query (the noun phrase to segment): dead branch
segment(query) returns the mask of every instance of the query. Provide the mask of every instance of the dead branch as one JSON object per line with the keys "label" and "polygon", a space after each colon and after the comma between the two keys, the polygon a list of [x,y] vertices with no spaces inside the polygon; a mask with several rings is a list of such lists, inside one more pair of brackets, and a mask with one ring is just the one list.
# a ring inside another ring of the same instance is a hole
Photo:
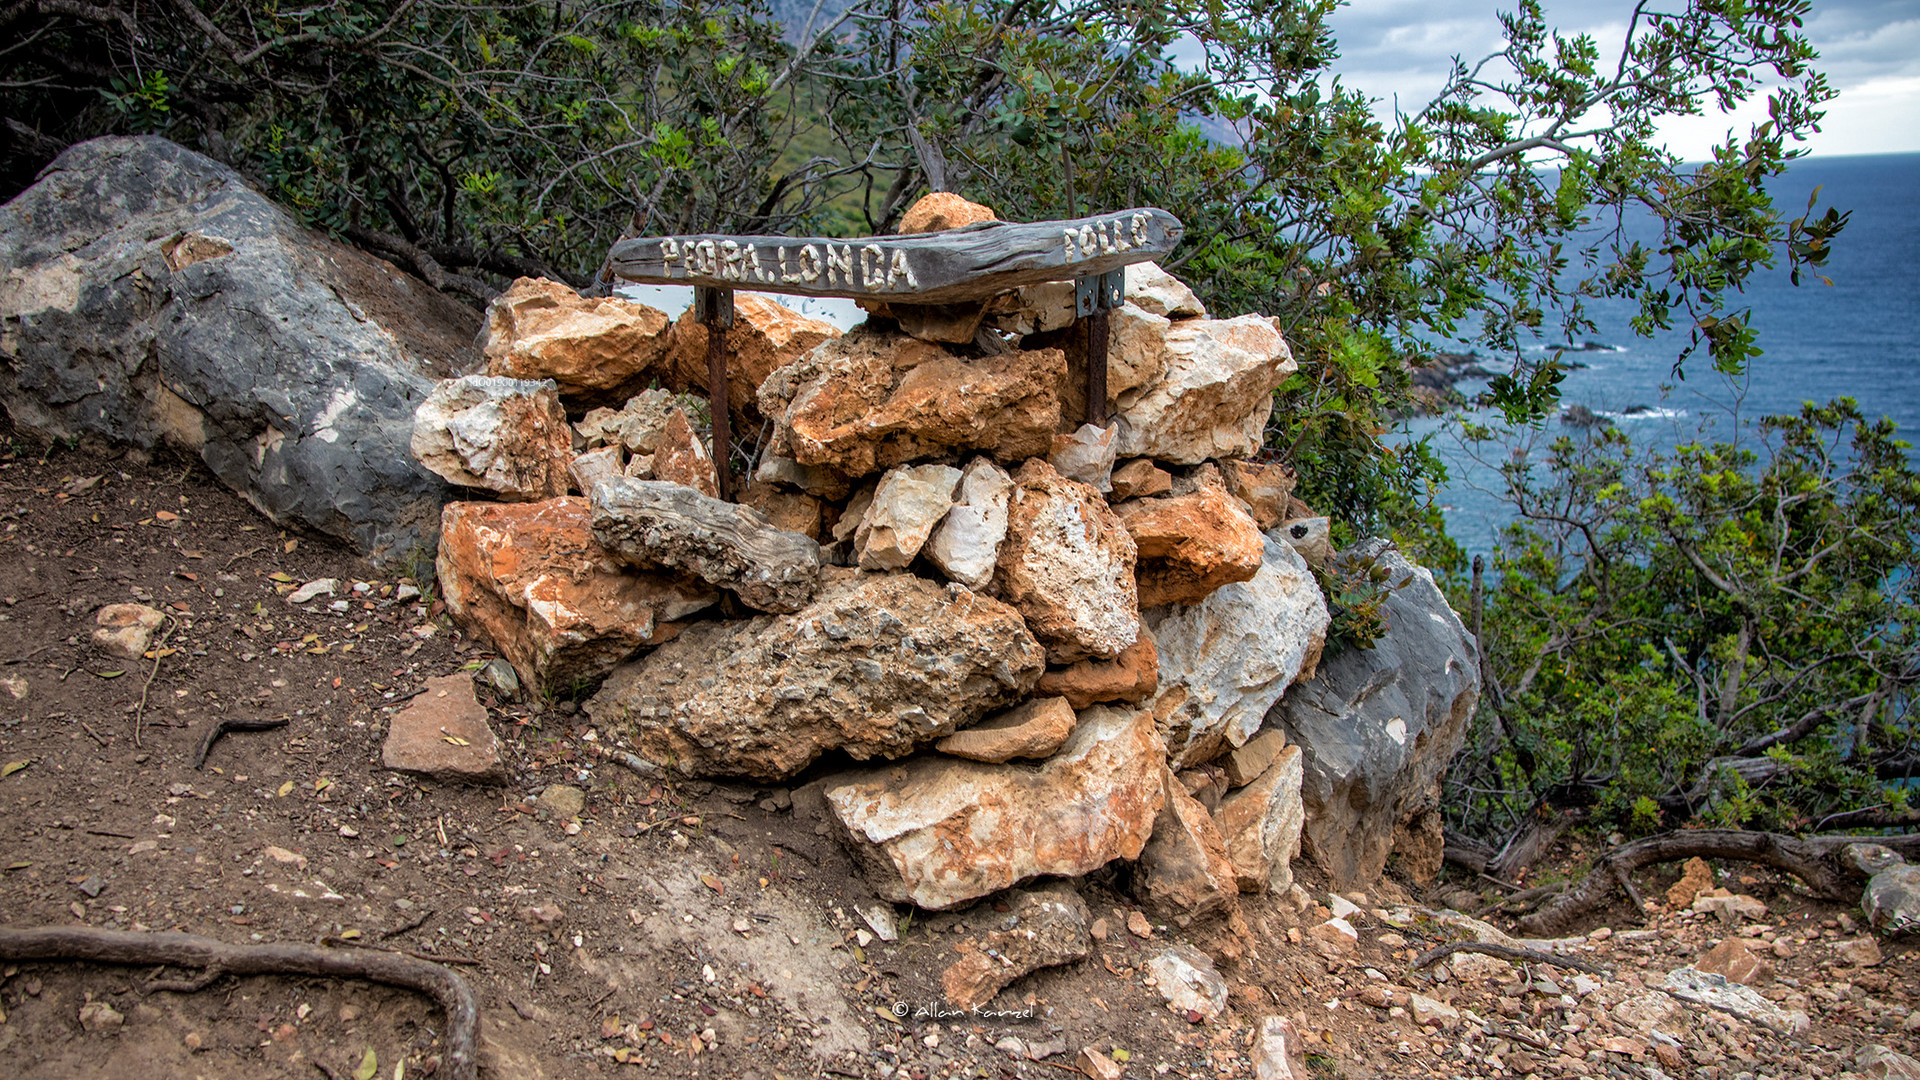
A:
{"label": "dead branch", "polygon": [[1694,857],[1728,859],[1765,864],[1799,877],[1821,898],[1840,899],[1847,891],[1844,875],[1827,861],[1826,854],[1847,842],[1861,842],[1863,838],[1819,838],[1828,843],[1771,833],[1724,829],[1675,831],[1628,843],[1603,853],[1579,885],[1519,922],[1522,932],[1530,936],[1550,936],[1566,931],[1574,922],[1606,901],[1618,886],[1619,876],[1649,865]]}
{"label": "dead branch", "polygon": [[236,945],[205,937],[178,933],[143,933],[82,927],[42,927],[23,929],[0,928],[0,958],[9,961],[77,961],[200,968],[202,973],[184,986],[197,990],[225,973],[238,976],[287,974],[361,979],[411,989],[435,998],[447,1015],[446,1062],[451,1080],[475,1080],[478,1005],[470,989],[457,973],[441,965],[390,952],[371,950],[334,950],[299,944]]}
{"label": "dead branch", "polygon": [[197,771],[203,767],[214,743],[224,735],[231,732],[254,732],[278,729],[286,726],[289,721],[285,718],[267,720],[228,718],[219,721],[210,726],[204,735],[197,749],[191,766]]}
{"label": "dead branch", "polygon": [[1563,957],[1533,949],[1472,941],[1459,941],[1438,946],[1423,953],[1410,965],[1414,971],[1426,968],[1453,954],[1463,952],[1484,954],[1507,960],[1547,964],[1579,971],[1598,976],[1611,977],[1611,972],[1572,958]]}

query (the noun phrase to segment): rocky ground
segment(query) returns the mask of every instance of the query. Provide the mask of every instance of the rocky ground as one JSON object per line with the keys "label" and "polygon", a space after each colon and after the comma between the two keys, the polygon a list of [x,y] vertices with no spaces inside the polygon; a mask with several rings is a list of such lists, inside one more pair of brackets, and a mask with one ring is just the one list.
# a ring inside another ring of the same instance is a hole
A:
{"label": "rocky ground", "polygon": [[[286,941],[409,952],[457,967],[481,999],[483,1076],[648,1075],[782,1078],[1111,1075],[1213,1077],[1254,1076],[1264,1018],[1289,1017],[1306,1051],[1294,1066],[1310,1077],[1515,1076],[1766,1077],[1911,1075],[1857,1056],[1873,1044],[1911,1053],[1920,1028],[1920,964],[1910,943],[1864,944],[1853,914],[1813,901],[1775,875],[1726,866],[1720,884],[1761,904],[1723,904],[1729,914],[1606,911],[1606,925],[1554,949],[1605,974],[1466,954],[1414,971],[1422,950],[1494,930],[1435,915],[1442,895],[1389,884],[1371,896],[1330,897],[1300,861],[1312,907],[1249,896],[1242,927],[1151,925],[1111,870],[1079,882],[1093,939],[1090,956],[1019,980],[979,1013],[951,1014],[941,976],[956,959],[991,946],[1019,898],[918,915],[874,898],[831,835],[814,772],[783,788],[645,779],[609,759],[624,733],[593,728],[570,701],[518,701],[485,678],[486,651],[444,621],[427,575],[379,579],[333,542],[281,532],[189,461],[39,443],[0,429],[0,895],[4,923],[185,930],[237,943]],[[444,1020],[425,998],[373,984],[318,978],[222,978],[197,993],[146,990],[147,969],[24,963],[0,969],[0,1061],[16,1076],[399,1077],[431,1074],[440,1063]],[[452,723],[469,675],[498,745],[505,787],[416,780],[381,764],[391,715],[404,706],[444,706]],[[1727,997],[1746,1017],[1664,993],[1671,969],[1734,963],[1768,1006]],[[128,601],[166,614],[138,659],[118,659],[90,642],[100,607]],[[1217,965],[1220,980],[1169,1006],[1166,952],[1185,941]],[[191,763],[208,726],[223,718],[288,720],[282,729],[225,735],[198,770]],[[301,585],[338,578],[340,591],[293,604]],[[1660,897],[1678,869],[1641,889]]]}

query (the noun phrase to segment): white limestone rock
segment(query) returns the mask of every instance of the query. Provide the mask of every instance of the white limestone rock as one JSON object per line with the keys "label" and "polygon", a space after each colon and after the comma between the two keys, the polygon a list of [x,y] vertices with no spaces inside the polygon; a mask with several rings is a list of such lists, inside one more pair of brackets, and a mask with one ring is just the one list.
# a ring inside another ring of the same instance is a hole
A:
{"label": "white limestone rock", "polygon": [[950,578],[975,589],[984,589],[991,581],[1008,524],[1008,508],[1013,486],[1012,477],[990,460],[980,456],[969,463],[960,478],[957,501],[923,547],[929,559]]}
{"label": "white limestone rock", "polygon": [[961,470],[941,464],[896,467],[885,474],[875,491],[873,499],[854,535],[859,567],[869,570],[901,570],[913,562],[935,527],[949,511],[962,476]]}

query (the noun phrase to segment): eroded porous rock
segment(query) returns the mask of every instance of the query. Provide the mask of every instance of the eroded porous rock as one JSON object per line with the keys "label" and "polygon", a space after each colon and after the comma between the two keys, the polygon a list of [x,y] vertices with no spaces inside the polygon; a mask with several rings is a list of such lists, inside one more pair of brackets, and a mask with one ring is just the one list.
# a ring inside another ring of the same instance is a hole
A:
{"label": "eroded porous rock", "polygon": [[1223,837],[1206,807],[1187,793],[1169,770],[1163,777],[1168,796],[1157,817],[1152,836],[1140,856],[1135,870],[1134,891],[1139,901],[1162,918],[1171,919],[1184,916],[1193,919],[1223,917],[1238,909],[1238,888],[1234,864],[1229,859]]}
{"label": "eroded porous rock", "polygon": [[571,433],[553,381],[532,381],[476,374],[440,382],[415,412],[411,441],[412,454],[423,466],[453,484],[492,492],[509,501],[535,501],[568,493],[567,467],[572,457]]}
{"label": "eroded porous rock", "polygon": [[1241,892],[1286,892],[1294,885],[1292,862],[1299,852],[1305,813],[1302,796],[1303,755],[1298,747],[1286,746],[1277,753],[1273,762],[1256,780],[1223,796],[1214,816]]}
{"label": "eroded porous rock", "polygon": [[496,784],[506,782],[506,770],[500,758],[498,738],[491,731],[485,708],[478,703],[471,676],[457,672],[451,675],[426,679],[425,691],[392,717],[382,753],[382,763],[388,768],[441,780]]}
{"label": "eroded porous rock", "polygon": [[812,597],[819,584],[822,564],[819,545],[807,536],[779,529],[753,508],[724,502],[681,485],[662,481],[624,479],[599,483],[589,495],[593,535],[605,548],[630,565],[643,569],[687,574],[734,592],[744,604],[762,611],[782,613],[800,610]]}
{"label": "eroded porous rock", "polygon": [[1096,707],[1083,712],[1071,737],[1058,753],[1034,768],[979,763],[943,757],[922,757],[895,766],[851,772],[828,782],[825,799],[844,832],[844,841],[873,890],[884,898],[936,910],[952,907],[1041,875],[1078,877],[1116,858],[1136,859],[1147,841],[1166,793],[1161,778],[1164,755],[1149,712]]}
{"label": "eroded porous rock", "polygon": [[[839,329],[828,323],[806,316],[751,290],[734,292],[734,324],[726,330],[728,405],[740,431],[757,430],[763,419],[756,397],[760,386],[772,372],[796,360],[824,342],[841,335]],[[664,363],[659,368],[662,386],[707,398],[710,392],[708,362],[709,332],[691,307],[673,324]]]}
{"label": "eroded porous rock", "polygon": [[554,379],[562,395],[594,396],[616,391],[641,375],[666,353],[669,321],[665,313],[646,305],[613,297],[586,298],[562,282],[521,277],[488,306],[482,348],[487,374],[525,380]]}
{"label": "eroded porous rock", "polygon": [[1141,609],[1199,602],[1224,585],[1250,580],[1262,569],[1266,541],[1252,517],[1213,474],[1198,483],[1190,493],[1125,501],[1114,508],[1137,545],[1136,581]]}
{"label": "eroded porous rock", "polygon": [[1145,617],[1156,639],[1159,661],[1159,689],[1154,704],[1175,768],[1208,761],[1232,747],[1244,744],[1260,727],[1270,707],[1292,683],[1311,674],[1319,660],[1330,619],[1323,596],[1303,560],[1288,546],[1267,538],[1260,570],[1248,581],[1222,586],[1196,605],[1151,609]]}
{"label": "eroded porous rock", "polygon": [[1391,569],[1393,584],[1406,580],[1384,603],[1389,629],[1370,649],[1346,649],[1323,661],[1315,678],[1294,688],[1268,713],[1268,722],[1285,730],[1290,741],[1306,750],[1306,850],[1328,873],[1336,890],[1369,887],[1379,876],[1391,851],[1394,827],[1438,806],[1439,778],[1464,739],[1479,688],[1477,651],[1473,640],[1426,570],[1414,565],[1383,541],[1368,541],[1356,553]]}
{"label": "eroded porous rock", "polygon": [[826,466],[855,477],[914,460],[978,450],[1004,462],[1047,454],[1060,418],[1058,387],[1065,375],[1065,353],[1054,348],[966,359],[942,347],[865,324],[773,373],[760,387],[759,408],[775,422],[771,452],[806,466]]}
{"label": "eroded porous rock", "polygon": [[[1168,323],[1160,340],[1163,374],[1118,396],[1120,428],[1119,457],[1147,457],[1184,464],[1197,464],[1211,458],[1248,457],[1260,447],[1272,404],[1271,393],[1296,367],[1287,344],[1270,320],[1251,314],[1230,320],[1194,319]],[[1140,349],[1152,348],[1151,336],[1142,334]]]}
{"label": "eroded porous rock", "polygon": [[99,138],[68,147],[32,186],[0,208],[0,399],[18,428],[60,438],[94,436],[147,448],[167,443],[203,461],[218,479],[281,525],[303,527],[342,539],[384,567],[400,567],[433,544],[442,503],[454,493],[408,453],[413,414],[437,381],[478,361],[472,343],[479,315],[372,257],[302,227],[228,167],[157,136]]}
{"label": "eroded porous rock", "polygon": [[489,639],[514,668],[523,684],[538,691],[562,690],[597,681],[643,646],[655,642],[662,624],[682,619],[717,602],[719,593],[700,584],[628,570],[593,538],[587,499],[568,496],[536,503],[449,503],[444,512],[437,568],[442,595],[456,621]]}
{"label": "eroded porous rock", "polygon": [[1017,473],[1009,506],[1008,533],[1000,551],[993,586],[995,593],[1019,609],[1036,638],[1046,645],[1050,662],[1063,665],[1088,657],[1112,658],[1138,639],[1139,617],[1134,572],[1136,545],[1119,518],[1092,487],[1062,477],[1042,459],[1029,460]]}
{"label": "eroded porous rock", "polygon": [[975,458],[962,472],[954,505],[922,548],[930,561],[949,577],[978,590],[989,586],[1006,533],[1013,480],[1005,471],[986,458]]}
{"label": "eroded porous rock", "polygon": [[881,480],[853,538],[859,567],[870,570],[904,569],[914,560],[934,529],[949,512],[962,476],[961,470],[948,465],[928,464],[893,468]]}
{"label": "eroded porous rock", "polygon": [[677,638],[615,672],[586,707],[596,722],[635,730],[640,755],[682,775],[750,777],[769,781],[789,778],[830,748],[843,750],[854,758],[898,757],[1026,697],[1039,673],[1043,654],[1011,608],[987,597],[906,574],[869,574],[838,570],[808,606],[793,614],[742,621],[696,623]]}
{"label": "eroded porous rock", "polygon": [[1008,711],[946,737],[935,744],[935,750],[954,756],[991,763],[1001,763],[1017,758],[1042,759],[1058,751],[1072,733],[1077,721],[1076,712],[1063,697],[1035,697]]}
{"label": "eroded porous rock", "polygon": [[1036,686],[1036,694],[1064,696],[1076,711],[1096,703],[1109,702],[1138,703],[1152,697],[1158,685],[1158,656],[1152,632],[1142,623],[1137,640],[1110,660],[1082,660],[1067,666],[1048,669]]}
{"label": "eroded porous rock", "polygon": [[1041,888],[1012,890],[1004,899],[1007,912],[994,923],[1004,927],[961,942],[955,948],[962,956],[942,973],[942,989],[948,1006],[969,1011],[988,1004],[1000,991],[1024,975],[1041,968],[1069,963],[1087,956],[1091,947],[1089,911],[1080,896],[1066,883],[1056,883]]}

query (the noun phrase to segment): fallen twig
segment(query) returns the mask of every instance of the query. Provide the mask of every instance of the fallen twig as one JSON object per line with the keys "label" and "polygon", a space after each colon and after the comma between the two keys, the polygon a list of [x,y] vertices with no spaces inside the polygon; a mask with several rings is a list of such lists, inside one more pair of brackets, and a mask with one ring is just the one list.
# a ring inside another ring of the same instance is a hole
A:
{"label": "fallen twig", "polygon": [[387,940],[408,932],[419,927],[435,913],[432,909],[424,909],[412,918],[392,929],[382,932],[380,936],[382,940]]}
{"label": "fallen twig", "polygon": [[1456,953],[1467,952],[1484,954],[1504,959],[1548,964],[1604,977],[1610,976],[1610,972],[1578,960],[1558,956],[1539,950],[1488,943],[1463,941],[1448,943],[1431,949],[1417,957],[1411,966],[1413,970],[1420,970]]}
{"label": "fallen twig", "polygon": [[232,732],[254,732],[278,729],[287,725],[289,721],[285,717],[267,720],[228,718],[219,721],[210,726],[204,735],[194,757],[192,767],[196,770],[202,769],[214,743],[225,734]]}
{"label": "fallen twig", "polygon": [[468,985],[458,974],[442,965],[383,950],[336,950],[297,944],[236,945],[201,936],[178,933],[144,933],[81,927],[43,927],[24,929],[0,928],[0,958],[9,961],[80,961],[147,965],[154,964],[203,969],[199,978],[180,984],[151,983],[152,988],[192,990],[207,985],[222,975],[298,974],[319,977],[355,978],[408,988],[435,998],[447,1015],[445,1064],[451,1080],[475,1080],[478,1005]]}
{"label": "fallen twig", "polygon": [[62,642],[54,642],[39,647],[16,657],[0,660],[0,666],[8,666],[20,663],[58,646]]}
{"label": "fallen twig", "polygon": [[230,557],[223,566],[223,570],[231,567],[234,562],[266,550],[264,546],[257,546],[237,554]]}
{"label": "fallen twig", "polygon": [[151,687],[166,653],[165,644],[178,624],[178,620],[168,615],[168,623],[154,647],[154,662],[143,687],[135,712],[134,743],[137,748],[142,748],[141,738],[144,709],[147,703]]}

